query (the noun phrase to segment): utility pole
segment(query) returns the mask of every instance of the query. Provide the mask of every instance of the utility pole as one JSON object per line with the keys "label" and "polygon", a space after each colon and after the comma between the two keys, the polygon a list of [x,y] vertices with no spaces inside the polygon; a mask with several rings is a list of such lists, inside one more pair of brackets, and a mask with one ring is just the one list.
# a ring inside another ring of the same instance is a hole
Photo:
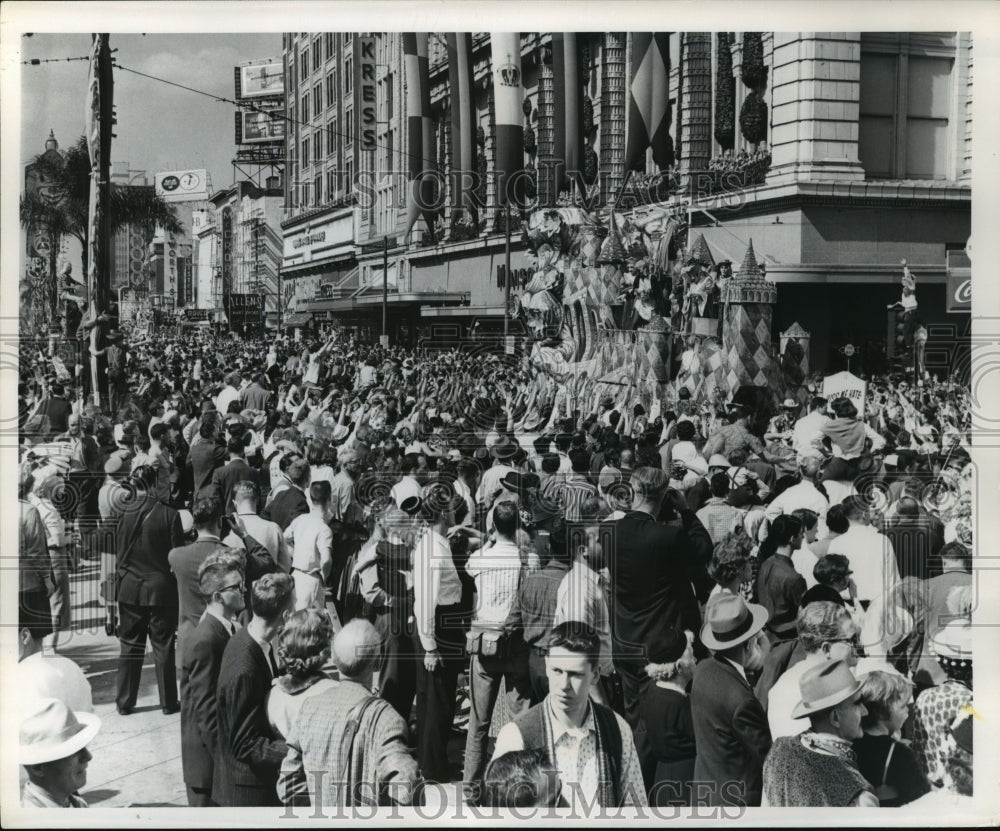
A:
{"label": "utility pole", "polygon": [[382,298],[382,330],[381,345],[383,348],[388,347],[387,306],[387,287],[389,240],[388,234],[384,239],[383,256],[383,275]]}
{"label": "utility pole", "polygon": [[511,279],[511,242],[510,213],[509,202],[505,202],[504,208],[505,228],[505,268],[504,291],[504,342],[505,350],[508,350],[509,324],[510,283]]}

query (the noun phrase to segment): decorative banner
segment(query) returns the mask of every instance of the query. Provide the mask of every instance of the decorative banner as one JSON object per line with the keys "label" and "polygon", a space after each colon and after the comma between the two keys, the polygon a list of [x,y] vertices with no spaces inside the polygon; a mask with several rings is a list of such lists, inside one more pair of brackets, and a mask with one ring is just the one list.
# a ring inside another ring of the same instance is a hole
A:
{"label": "decorative banner", "polygon": [[237,67],[237,76],[236,98],[284,97],[284,76],[283,61],[276,59],[264,62],[253,62]]}
{"label": "decorative banner", "polygon": [[[357,120],[359,134],[358,138],[360,149],[367,152],[374,151],[377,145],[377,118],[375,36],[358,36],[358,59],[356,63],[356,72],[355,85],[359,98],[357,109],[361,116]],[[389,160],[390,167],[394,160]]]}
{"label": "decorative banner", "polygon": [[865,411],[866,391],[867,386],[865,381],[849,372],[844,371],[824,378],[823,385],[823,397],[830,402],[837,398],[844,397],[849,398],[855,405],[858,410],[859,417],[863,417]]}
{"label": "decorative banner", "polygon": [[630,70],[630,92],[625,166],[626,170],[644,170],[645,149],[652,146],[654,161],[663,171],[674,163],[673,143],[669,133],[671,122],[671,107],[669,97],[669,76],[670,66],[668,33],[637,32],[632,34],[632,54]]}
{"label": "decorative banner", "polygon": [[583,141],[583,91],[580,73],[577,35],[573,33],[552,33],[553,62],[554,144],[555,175],[554,180],[557,184],[557,190],[563,190],[568,177],[573,178],[573,172],[582,171],[581,156]]}
{"label": "decorative banner", "polygon": [[[104,207],[100,203],[101,124],[101,100],[99,79],[100,65],[100,54],[107,35],[96,34],[92,36],[92,47],[89,64],[85,116],[85,131],[91,168],[91,178],[89,191],[86,283],[90,300],[88,312],[91,322],[98,317],[97,299],[99,272],[101,212]],[[95,353],[98,347],[98,327],[94,326],[90,333],[91,367],[91,381],[95,405],[100,403],[100,390],[98,380],[98,362]]]}
{"label": "decorative banner", "polygon": [[453,209],[465,207],[476,218],[478,206],[475,201],[475,176],[477,172],[476,155],[475,105],[473,98],[473,73],[471,33],[446,33],[447,43],[451,115],[451,204]]}
{"label": "decorative banner", "polygon": [[524,97],[521,70],[520,32],[494,32],[490,34],[496,130],[496,154],[497,196],[498,204],[504,205],[511,201],[518,202],[518,193],[522,188],[522,175],[518,175],[524,168],[523,147],[523,114],[521,108]]}
{"label": "decorative banner", "polygon": [[432,225],[433,179],[427,175],[433,167],[433,129],[431,116],[428,65],[428,33],[403,33],[404,66],[407,90],[406,105],[408,141],[407,142],[409,181],[405,234],[409,234],[421,212],[430,229]]}

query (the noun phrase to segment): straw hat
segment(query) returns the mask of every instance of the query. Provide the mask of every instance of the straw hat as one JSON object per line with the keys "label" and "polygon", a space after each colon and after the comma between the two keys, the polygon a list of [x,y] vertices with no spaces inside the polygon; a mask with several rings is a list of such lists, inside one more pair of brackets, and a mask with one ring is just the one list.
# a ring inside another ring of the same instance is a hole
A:
{"label": "straw hat", "polygon": [[800,718],[830,709],[847,700],[861,689],[861,682],[856,679],[847,663],[842,660],[824,662],[806,671],[799,680],[801,700],[792,711],[792,718]]}
{"label": "straw hat", "polygon": [[738,595],[721,594],[711,599],[705,613],[706,621],[701,630],[701,639],[705,646],[714,650],[728,650],[748,640],[762,630],[768,621],[769,613],[765,607],[757,604],[748,604]]}
{"label": "straw hat", "polygon": [[18,762],[23,765],[42,764],[63,759],[73,755],[83,748],[96,736],[101,726],[101,719],[94,714],[82,712],[73,713],[65,703],[57,699],[40,699],[34,714],[24,719],[20,726]]}

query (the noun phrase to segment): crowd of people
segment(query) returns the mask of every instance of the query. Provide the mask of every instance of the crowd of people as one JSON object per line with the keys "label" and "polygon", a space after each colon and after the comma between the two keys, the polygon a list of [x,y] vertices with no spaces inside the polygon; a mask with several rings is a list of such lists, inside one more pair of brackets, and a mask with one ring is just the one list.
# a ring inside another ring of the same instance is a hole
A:
{"label": "crowd of people", "polygon": [[[179,714],[183,774],[190,806],[420,805],[429,783],[462,782],[463,798],[476,807],[897,806],[971,796],[973,551],[967,389],[934,379],[870,378],[861,411],[849,398],[787,400],[757,434],[761,413],[706,405],[672,392],[650,405],[598,393],[592,381],[555,383],[523,362],[482,352],[415,352],[371,345],[337,330],[306,340],[154,335],[131,342],[112,330],[104,353],[111,408],[88,403],[78,374],[44,347],[23,354],[20,405],[20,688],[30,706],[19,731],[25,804],[82,807],[89,743],[101,726],[80,669],[58,653],[60,636],[70,630],[70,576],[83,560],[101,560],[109,634],[121,640],[115,703],[122,718],[135,710],[147,641],[152,646],[160,708]],[[460,699],[469,701],[462,768],[453,747]]]}

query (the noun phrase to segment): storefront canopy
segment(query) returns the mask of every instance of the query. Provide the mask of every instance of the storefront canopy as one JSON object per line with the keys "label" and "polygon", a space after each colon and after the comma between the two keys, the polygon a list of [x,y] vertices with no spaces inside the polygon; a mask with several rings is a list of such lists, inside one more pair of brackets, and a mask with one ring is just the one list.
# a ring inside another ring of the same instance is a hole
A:
{"label": "storefront canopy", "polygon": [[305,326],[312,318],[312,312],[296,312],[285,317],[281,325],[286,328],[295,328]]}

